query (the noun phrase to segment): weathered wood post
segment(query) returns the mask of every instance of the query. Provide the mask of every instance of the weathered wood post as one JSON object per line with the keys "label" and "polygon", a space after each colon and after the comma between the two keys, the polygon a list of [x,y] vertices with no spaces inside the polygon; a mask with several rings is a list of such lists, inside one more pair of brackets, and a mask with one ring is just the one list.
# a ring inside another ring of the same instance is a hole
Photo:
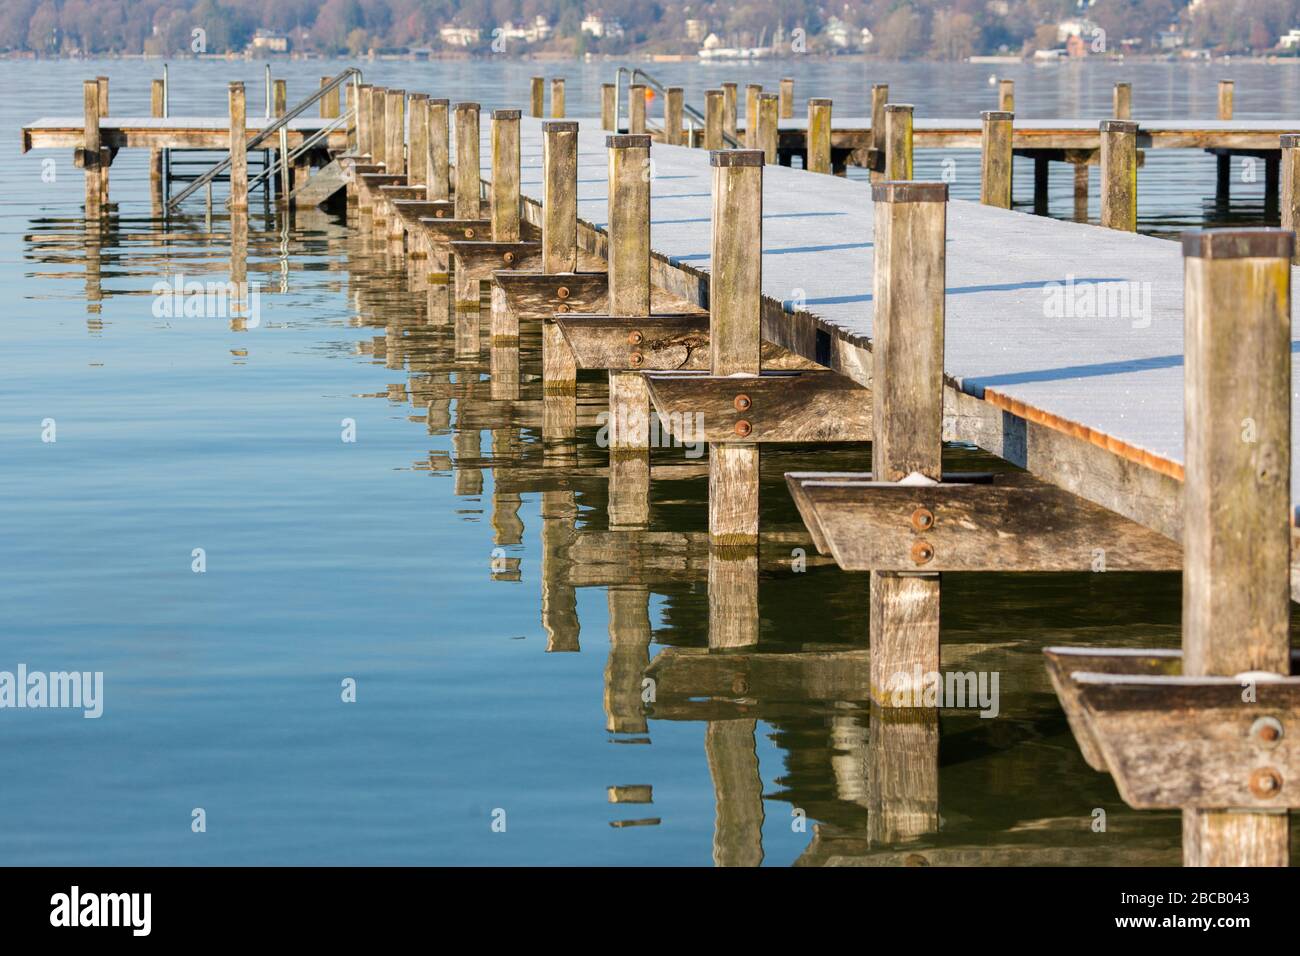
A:
{"label": "weathered wood post", "polygon": [[1229,121],[1233,119],[1234,109],[1234,95],[1235,85],[1234,81],[1225,79],[1218,82],[1217,119],[1224,121]]}
{"label": "weathered wood post", "polygon": [[664,100],[664,141],[670,145],[682,145],[684,133],[683,128],[683,106],[684,90],[680,87],[668,87]]}
{"label": "weathered wood post", "polygon": [[386,92],[384,87],[374,86],[371,91],[371,141],[375,163],[385,165],[385,172],[390,171],[388,164],[387,153]]}
{"label": "weathered wood post", "polygon": [[533,76],[531,79],[530,92],[530,115],[535,118],[540,118],[544,116],[544,77],[540,76]]}
{"label": "weathered wood post", "polygon": [[1126,120],[1131,119],[1131,84],[1127,82],[1116,82],[1113,87],[1112,106],[1113,118]]}
{"label": "weathered wood post", "polygon": [[1137,212],[1137,164],[1136,145],[1137,123],[1117,119],[1101,121],[1101,224],[1106,227],[1132,232],[1136,232]]}
{"label": "weathered wood post", "polygon": [[745,147],[749,149],[757,149],[761,148],[758,144],[758,98],[762,92],[762,86],[758,84],[747,84],[745,93],[746,117],[744,140]]}
{"label": "weathered wood post", "polygon": [[758,100],[758,134],[755,146],[762,150],[767,164],[774,165],[778,163],[779,156],[778,152],[779,136],[778,126],[779,122],[779,96],[774,93],[761,93]]}
{"label": "weathered wood post", "polygon": [[1285,134],[1280,137],[1281,155],[1280,177],[1281,181],[1280,220],[1282,229],[1295,232],[1300,224],[1300,169],[1300,134]]}
{"label": "weathered wood post", "polygon": [[[340,100],[339,87],[322,95],[319,101],[320,117],[329,119],[338,118],[340,114]],[[333,78],[328,76],[321,76],[320,81],[320,87],[322,88],[328,85]]]}
{"label": "weathered wood post", "polygon": [[721,84],[723,95],[723,131],[735,141],[737,138],[737,83],[729,81]]}
{"label": "weathered wood post", "polygon": [[981,168],[981,203],[1007,209],[1012,208],[1012,173],[1013,163],[1012,136],[1014,113],[1002,111],[986,111],[982,113]]}
{"label": "weathered wood post", "polygon": [[385,152],[386,172],[395,175],[402,175],[406,173],[405,160],[405,91],[400,89],[387,89],[385,100],[385,123],[386,139]]}
{"label": "weathered wood post", "polygon": [[273,101],[272,116],[276,118],[282,117],[285,113],[287,108],[287,89],[286,80],[282,79],[275,79],[273,85]]}
{"label": "weathered wood post", "polygon": [[[543,173],[541,273],[546,274],[574,273],[577,265],[577,145],[579,124],[575,121],[550,121],[543,123]],[[562,455],[552,457],[567,457],[567,446],[576,432],[576,362],[559,327],[553,321],[542,321],[543,374],[543,441],[563,449]]]}
{"label": "weathered wood post", "polygon": [[455,105],[455,172],[454,217],[461,220],[478,219],[480,215],[480,104],[464,102]]}
{"label": "weathered wood post", "polygon": [[601,129],[617,132],[617,88],[615,84],[606,83],[601,85]]}
{"label": "weathered wood post", "polygon": [[491,140],[491,207],[492,239],[497,242],[518,242],[520,238],[520,166],[521,160],[520,137],[520,110],[495,110],[492,115]]}
{"label": "weathered wood post", "polygon": [[646,129],[646,86],[639,84],[631,84],[629,88],[628,100],[629,122],[629,133],[636,134],[644,133]]}
{"label": "weathered wood post", "polygon": [[[934,481],[941,481],[945,293],[946,183],[887,182],[874,185],[874,299],[872,355],[873,430],[872,467],[874,481],[897,482],[916,473]],[[919,690],[915,676],[939,672],[939,577],[871,572],[870,638],[872,696],[880,705],[893,705],[892,692],[908,689],[910,701]]]}
{"label": "weathered wood post", "polygon": [[886,124],[885,111],[888,103],[889,89],[888,84],[873,84],[872,89],[872,101],[871,124],[872,146],[880,160],[880,167],[871,169],[871,182],[882,181],[885,177],[883,166],[886,149]]}
{"label": "weathered wood post", "polygon": [[428,180],[429,140],[428,142],[429,128],[428,93],[411,93],[409,100],[409,144],[407,160],[408,184],[427,186]]}
{"label": "weathered wood post", "polygon": [[373,159],[373,148],[371,136],[371,113],[370,106],[371,86],[367,84],[362,84],[357,87],[357,96],[355,121],[357,133],[357,150],[359,154]]}
{"label": "weathered wood post", "polygon": [[565,99],[565,79],[561,77],[554,77],[551,82],[551,117],[561,119],[565,117],[566,106]]}
{"label": "weathered wood post", "polygon": [[[1291,301],[1290,277],[1295,235],[1278,229],[1192,231],[1184,235],[1185,279],[1185,439],[1183,612],[1183,674],[1190,677],[1243,675],[1253,671],[1289,676]],[[1183,845],[1185,866],[1287,866],[1289,856],[1289,822],[1286,810],[1248,812],[1192,809],[1183,811]]]}
{"label": "weathered wood post", "polygon": [[794,78],[781,78],[779,85],[780,107],[779,117],[785,119],[794,118]]}
{"label": "weathered wood post", "polygon": [[99,219],[102,201],[101,163],[100,98],[98,81],[86,80],[83,84],[84,125],[82,155],[82,162],[85,178],[85,214],[88,219]]}
{"label": "weathered wood post", "polygon": [[721,89],[713,89],[705,91],[705,113],[704,148],[711,151],[724,148],[723,132],[725,127],[724,122],[725,92]]}
{"label": "weathered wood post", "polygon": [[[710,299],[710,355],[713,376],[758,375],[760,371],[762,212],[763,154],[756,150],[731,150],[712,153],[713,181]],[[754,443],[713,443],[709,449],[709,526],[711,547],[709,565],[710,647],[753,646],[758,640],[759,445]]]}
{"label": "weathered wood post", "polygon": [[[647,134],[607,136],[608,158],[608,308],[611,316],[645,317],[650,315],[650,182],[646,172],[650,163],[651,141]],[[608,506],[610,527],[643,527],[649,522],[650,426],[650,399],[645,379],[639,371],[610,370],[609,375],[609,429],[610,465]]]}
{"label": "weathered wood post", "polygon": [[828,174],[832,173],[831,152],[832,100],[825,98],[813,98],[808,101],[807,143],[807,169],[812,172]]}
{"label": "weathered wood post", "polygon": [[1005,112],[1014,113],[1015,107],[1015,85],[1014,80],[1008,79],[1000,79],[998,85],[998,112]]}
{"label": "weathered wood post", "polygon": [[[111,150],[103,146],[101,141],[99,172],[101,196],[100,200],[102,207],[107,208],[109,201],[109,187],[110,169],[113,155]],[[109,78],[105,76],[98,76],[96,80],[98,97],[99,115],[101,121],[109,116]]]}
{"label": "weathered wood post", "polygon": [[429,99],[427,106],[428,114],[428,164],[429,176],[427,186],[427,200],[432,201],[446,201],[450,196],[449,161],[450,124],[449,111],[449,99]]}
{"label": "weathered wood post", "polygon": [[248,186],[246,143],[246,109],[245,90],[242,82],[230,82],[228,90],[229,109],[230,193],[230,209],[235,210],[247,210]]}
{"label": "weathered wood post", "polygon": [[[163,151],[159,148],[151,148],[149,162],[151,195],[157,201],[161,199],[163,188],[163,163],[162,159]],[[163,79],[154,79],[151,83],[150,116],[154,118],[160,118],[164,116],[164,106],[165,88]]]}
{"label": "weathered wood post", "polygon": [[889,181],[911,180],[913,172],[913,106],[905,104],[888,104],[884,107],[885,153],[885,179]]}

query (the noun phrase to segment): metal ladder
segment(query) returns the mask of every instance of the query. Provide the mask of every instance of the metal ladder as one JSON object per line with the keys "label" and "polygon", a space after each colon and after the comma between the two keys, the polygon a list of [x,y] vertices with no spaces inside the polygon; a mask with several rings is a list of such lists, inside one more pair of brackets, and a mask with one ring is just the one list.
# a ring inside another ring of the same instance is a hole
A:
{"label": "metal ladder", "polygon": [[[625,129],[620,122],[623,115],[622,106],[624,102],[623,85],[624,76],[629,74],[628,93],[630,98],[630,86],[636,84],[638,77],[659,94],[666,98],[667,86],[641,68],[618,67],[616,75],[615,130]],[[706,126],[706,116],[692,105],[684,102],[683,113],[688,121],[689,132],[693,133],[697,125],[702,129]],[[741,142],[723,130],[723,142],[733,148],[741,148]],[[647,120],[647,129],[660,129],[660,127],[653,127]],[[627,116],[630,126],[630,102]]]}

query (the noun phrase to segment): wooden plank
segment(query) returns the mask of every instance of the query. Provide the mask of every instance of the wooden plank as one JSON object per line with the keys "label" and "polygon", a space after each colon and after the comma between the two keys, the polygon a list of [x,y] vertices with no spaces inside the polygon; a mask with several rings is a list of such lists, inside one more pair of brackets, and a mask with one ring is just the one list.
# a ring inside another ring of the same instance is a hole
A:
{"label": "wooden plank", "polygon": [[800,651],[796,653],[775,653],[752,651],[713,653],[703,648],[668,647],[659,652],[644,673],[655,682],[656,702],[697,698],[745,698],[757,701],[824,701],[865,702],[869,700],[870,652],[865,648],[830,651]]}

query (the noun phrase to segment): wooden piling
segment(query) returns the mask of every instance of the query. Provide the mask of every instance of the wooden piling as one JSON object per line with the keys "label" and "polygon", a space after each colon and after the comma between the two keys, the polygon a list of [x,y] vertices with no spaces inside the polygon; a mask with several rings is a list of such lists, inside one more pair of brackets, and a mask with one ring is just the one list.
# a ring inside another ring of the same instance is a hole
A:
{"label": "wooden piling", "polygon": [[109,77],[100,75],[96,79],[98,100],[99,114],[101,119],[109,116]]}
{"label": "wooden piling", "polygon": [[774,165],[778,163],[779,156],[778,152],[779,136],[778,126],[779,122],[779,96],[774,93],[761,93],[758,100],[758,134],[755,147],[762,150],[767,164]]}
{"label": "wooden piling", "polygon": [[[151,148],[149,164],[150,174],[151,195],[157,199],[161,198],[163,187],[163,151],[158,148]],[[154,118],[163,118],[165,111],[165,85],[163,79],[156,79],[151,81],[150,115]]]}
{"label": "wooden piling", "polygon": [[450,104],[448,99],[437,98],[429,100],[427,104],[428,118],[428,167],[427,200],[432,201],[446,201],[450,196],[449,161],[450,124],[449,111]]}
{"label": "wooden piling", "polygon": [[273,97],[272,116],[276,118],[282,117],[285,113],[287,109],[287,89],[286,80],[282,79],[276,79],[273,83]]}
{"label": "wooden piling", "polygon": [[497,242],[518,242],[520,238],[520,164],[521,160],[520,141],[520,124],[521,114],[519,110],[497,110],[492,113],[491,140],[491,218],[493,240]]}
{"label": "wooden piling", "polygon": [[998,85],[998,111],[1003,112],[1014,113],[1015,109],[1015,87],[1014,80],[1008,79],[1000,79]]}
{"label": "wooden piling", "polygon": [[1125,120],[1131,119],[1131,84],[1127,82],[1116,82],[1113,87],[1112,104],[1112,112],[1113,118]]}
{"label": "wooden piling", "polygon": [[744,140],[745,148],[750,149],[760,149],[758,142],[758,98],[762,92],[762,86],[758,84],[747,84],[745,92],[746,118]]}
{"label": "wooden piling", "polygon": [[407,160],[408,183],[412,185],[428,185],[428,176],[429,143],[428,138],[428,93],[411,93],[409,99],[409,144]]}
{"label": "wooden piling", "polygon": [[705,91],[705,111],[704,148],[711,151],[724,148],[723,132],[725,127],[724,121],[725,93],[723,89],[713,89]]}
{"label": "wooden piling", "polygon": [[457,220],[479,219],[480,213],[480,105],[476,103],[458,103],[455,107],[455,147],[456,151],[455,172],[454,215]]}
{"label": "wooden piling", "polygon": [[1218,84],[1218,102],[1217,119],[1227,121],[1233,119],[1234,111],[1234,96],[1235,84],[1233,80],[1220,80]]}
{"label": "wooden piling", "polygon": [[[1183,676],[1234,676],[1252,671],[1289,676],[1291,301],[1290,277],[1295,235],[1279,229],[1197,230],[1184,235],[1185,279],[1185,475],[1183,495]],[[1203,866],[1286,866],[1289,861],[1289,825],[1286,811],[1183,810],[1184,864]]]}
{"label": "wooden piling", "polygon": [[[340,114],[340,99],[339,88],[337,87],[329,92],[322,95],[319,101],[320,117],[329,119],[338,118]],[[321,76],[320,81],[320,88],[326,87],[334,78],[328,76]]]}
{"label": "wooden piling", "polygon": [[371,91],[370,111],[371,115],[371,144],[375,162],[385,166],[387,172],[387,156],[386,91],[384,87],[374,86]]}
{"label": "wooden piling", "polygon": [[1300,134],[1285,134],[1280,137],[1281,156],[1280,163],[1281,196],[1280,205],[1280,223],[1282,229],[1295,232],[1300,224],[1300,187]]}
{"label": "wooden piling", "polygon": [[[106,209],[109,201],[109,175],[112,153],[101,144],[99,156],[98,172],[100,195],[100,204]],[[109,77],[99,75],[96,79],[99,116],[101,120],[109,116]]]}
{"label": "wooden piling", "polygon": [[[874,185],[874,299],[872,355],[873,448],[872,469],[875,481],[898,482],[916,473],[935,481],[941,480],[945,293],[946,183],[887,182]],[[883,707],[894,703],[892,692],[905,688],[917,692],[915,677],[939,671],[939,577],[872,572],[871,577],[870,634],[872,696]]]}
{"label": "wooden piling", "polygon": [[885,154],[885,179],[889,181],[911,180],[913,172],[913,106],[905,104],[887,104],[884,108]]}
{"label": "wooden piling", "polygon": [[617,132],[617,84],[606,83],[601,85],[601,129]]}
{"label": "wooden piling", "polygon": [[986,111],[982,113],[981,170],[981,200],[983,204],[1009,209],[1012,205],[1012,174],[1013,162],[1012,137],[1014,114],[1006,111]]}
{"label": "wooden piling", "polygon": [[780,107],[779,117],[783,119],[794,118],[794,78],[781,78],[779,85]]}
{"label": "wooden piling", "polygon": [[[888,103],[889,89],[888,84],[874,84],[871,89],[872,97],[871,127],[872,147],[883,164],[883,158],[886,154],[886,127],[885,110]],[[885,177],[883,166],[879,168],[873,168],[871,172],[871,182],[882,181]]]}
{"label": "wooden piling", "polygon": [[367,84],[360,84],[357,88],[357,96],[355,120],[357,143],[357,152],[361,155],[373,159],[373,148],[371,138],[370,106],[371,86]]}
{"label": "wooden piling", "polygon": [[530,92],[530,115],[535,118],[540,118],[544,116],[544,77],[540,76],[533,76],[531,79]]}
{"label": "wooden piling", "polygon": [[628,105],[629,117],[629,133],[634,134],[644,133],[646,129],[646,86],[638,84],[629,85]]}
{"label": "wooden piling", "polygon": [[404,175],[406,171],[405,154],[405,91],[400,89],[388,89],[385,98],[385,121],[386,143],[385,148],[386,172],[396,175]]}
{"label": "wooden piling", "polygon": [[737,140],[737,86],[735,82],[728,81],[721,84],[723,95],[723,132],[734,140]]}
{"label": "wooden piling", "polygon": [[[713,376],[756,375],[760,372],[762,210],[763,154],[755,149],[712,152],[713,182],[710,301],[710,355]],[[709,527],[711,544],[709,569],[710,647],[743,646],[758,643],[758,623],[759,445],[751,443],[714,443],[709,448]]]}
{"label": "wooden piling", "polygon": [[101,143],[100,120],[100,101],[99,86],[97,80],[86,80],[83,84],[84,119],[82,161],[85,178],[85,214],[87,219],[96,219],[100,217],[102,194],[100,172]]}
{"label": "wooden piling", "polygon": [[1137,166],[1136,145],[1137,123],[1116,119],[1101,122],[1101,225],[1135,233],[1137,220]]}
{"label": "wooden piling", "polygon": [[[579,124],[574,121],[551,121],[543,123],[543,179],[541,272],[545,274],[574,273],[577,263],[577,145]],[[545,320],[542,325],[543,377],[543,440],[551,445],[550,460],[561,463],[570,457],[567,445],[572,439],[576,429],[576,362],[557,324]]]}
{"label": "wooden piling", "polygon": [[683,123],[683,112],[684,90],[680,87],[668,87],[664,100],[664,142],[670,145],[682,145],[684,136]]}
{"label": "wooden piling", "polygon": [[[651,140],[647,134],[607,136],[608,158],[608,204],[609,214],[608,289],[609,313],[614,316],[643,317],[650,315],[651,290],[650,273],[650,182],[645,173],[650,160]],[[610,370],[609,377],[609,444],[610,448],[609,519],[611,527],[644,527],[649,519],[649,497],[650,399],[645,380],[639,371]]]}
{"label": "wooden piling", "polygon": [[565,79],[561,77],[556,77],[551,80],[551,118],[563,119],[566,115],[565,92]]}
{"label": "wooden piling", "polygon": [[831,154],[832,107],[832,100],[825,98],[816,98],[808,100],[807,142],[807,169],[812,172],[828,174],[832,173]]}
{"label": "wooden piling", "polygon": [[230,82],[228,91],[229,109],[230,191],[230,208],[234,211],[247,210],[248,184],[246,146],[246,109],[245,90],[242,82]]}

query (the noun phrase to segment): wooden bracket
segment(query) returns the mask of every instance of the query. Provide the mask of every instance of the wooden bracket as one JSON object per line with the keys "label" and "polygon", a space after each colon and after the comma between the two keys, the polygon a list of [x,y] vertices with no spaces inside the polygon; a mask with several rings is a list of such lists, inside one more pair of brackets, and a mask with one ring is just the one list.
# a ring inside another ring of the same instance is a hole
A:
{"label": "wooden bracket", "polygon": [[400,174],[378,173],[366,173],[359,176],[360,183],[370,190],[377,190],[385,186],[406,185],[406,176]]}
{"label": "wooden bracket", "polygon": [[877,482],[868,474],[787,473],[787,484],[820,549],[825,546],[844,570],[912,572],[976,571],[1169,571],[1181,568],[1182,546],[1158,533],[1025,473],[1007,472],[972,480],[962,475],[945,476],[944,482],[924,484]]}
{"label": "wooden bracket", "polygon": [[556,313],[604,311],[607,307],[608,291],[608,277],[606,273],[582,273],[546,274],[499,271],[492,274],[492,280],[504,293],[508,307],[516,316],[528,318],[548,318]]}
{"label": "wooden bracket", "polygon": [[[871,391],[832,371],[765,371],[758,375],[719,376],[688,371],[650,373],[645,376],[653,405],[672,435],[685,440],[724,443],[756,443],[849,442],[873,440]],[[675,430],[690,429],[691,436],[680,435]]]}
{"label": "wooden bracket", "polygon": [[463,220],[459,219],[442,219],[425,217],[419,220],[427,241],[434,243],[448,243],[458,240],[476,240],[489,239],[491,235],[491,225],[488,219]]}
{"label": "wooden bracket", "polygon": [[402,183],[390,185],[382,185],[378,188],[382,196],[389,202],[404,201],[418,201],[426,193],[426,187],[418,185],[413,186]]}
{"label": "wooden bracket", "polygon": [[509,270],[521,272],[538,272],[541,260],[541,247],[539,242],[506,242],[457,240],[450,243],[452,254],[456,262],[456,268],[470,280],[484,281],[489,279],[496,270]]}
{"label": "wooden bracket", "polygon": [[[1111,774],[1124,801],[1136,809],[1279,810],[1300,807],[1300,677],[1251,672],[1231,677],[1182,677],[1182,653],[1177,651],[1052,648],[1045,650],[1048,672],[1088,765]],[[1291,663],[1294,674],[1298,657],[1292,653]]]}
{"label": "wooden bracket", "polygon": [[623,316],[562,314],[553,317],[573,353],[578,368],[629,370],[706,369],[709,362],[709,317],[705,310],[689,314],[659,315],[632,318]]}

